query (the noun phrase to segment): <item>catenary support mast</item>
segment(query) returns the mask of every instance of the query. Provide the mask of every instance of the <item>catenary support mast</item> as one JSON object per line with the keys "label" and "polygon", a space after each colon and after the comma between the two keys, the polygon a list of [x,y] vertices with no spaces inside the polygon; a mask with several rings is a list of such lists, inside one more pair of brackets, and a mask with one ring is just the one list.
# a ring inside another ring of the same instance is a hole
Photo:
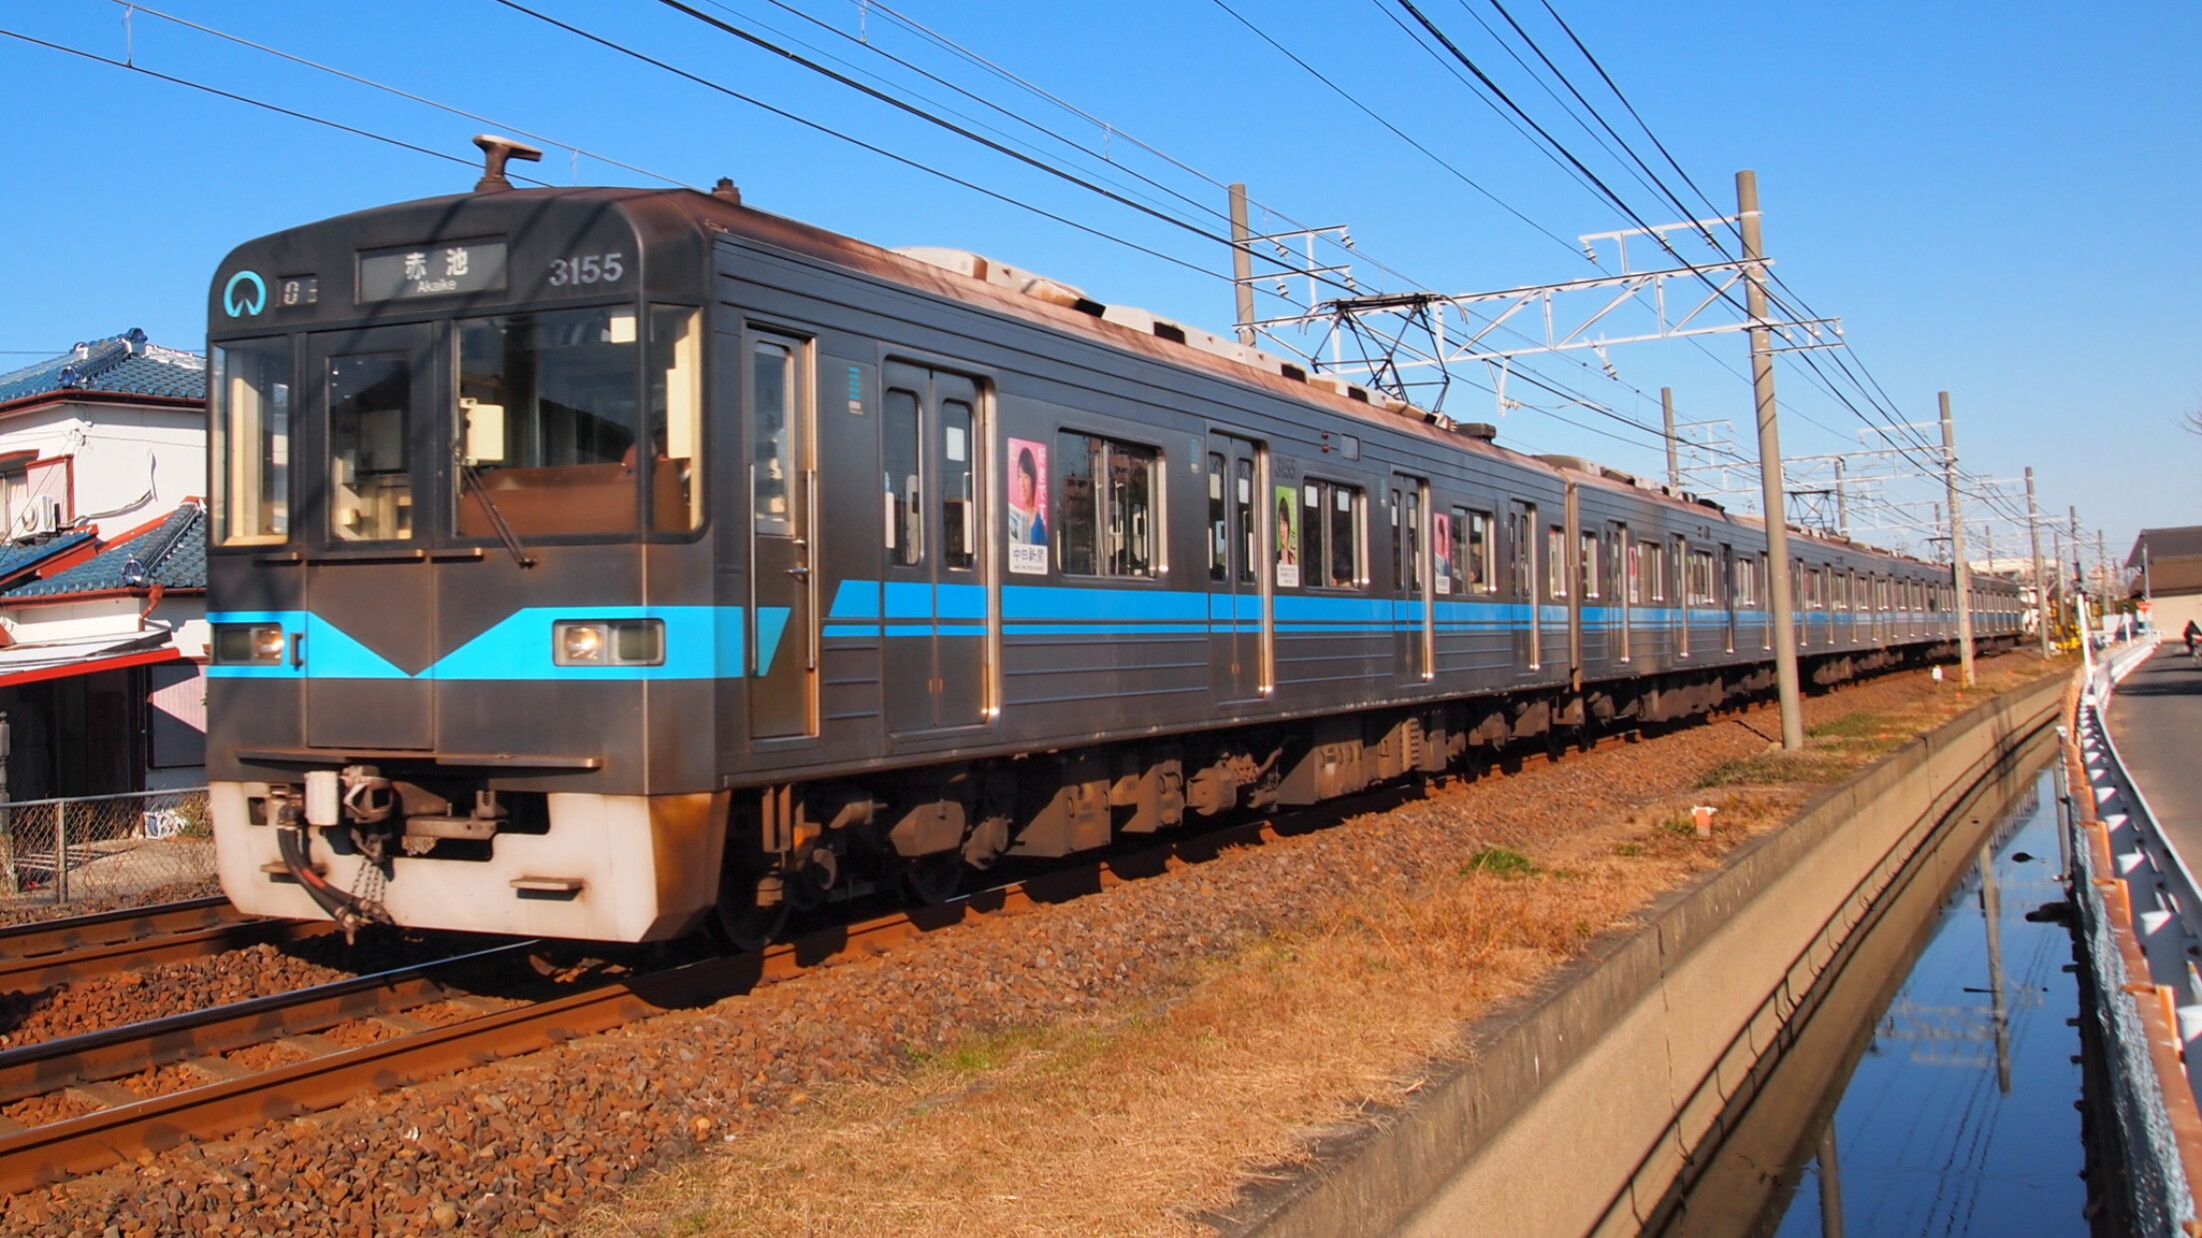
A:
{"label": "catenary support mast", "polygon": [[1768,549],[1768,586],[1783,748],[1792,752],[1803,749],[1804,739],[1793,598],[1791,588],[1783,475],[1776,415],[1776,397],[1762,257],[1762,236],[1755,171],[1742,169],[1735,176],[1743,257],[1747,274],[1747,311],[1751,324],[1749,335],[1758,439],[1762,497]]}

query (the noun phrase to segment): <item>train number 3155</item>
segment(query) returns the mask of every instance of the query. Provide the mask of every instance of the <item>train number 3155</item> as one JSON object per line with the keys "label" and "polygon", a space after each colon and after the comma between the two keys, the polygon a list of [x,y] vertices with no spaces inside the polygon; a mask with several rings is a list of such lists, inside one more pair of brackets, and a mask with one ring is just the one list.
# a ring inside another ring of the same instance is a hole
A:
{"label": "train number 3155", "polygon": [[550,286],[557,287],[619,281],[624,273],[621,251],[555,258],[551,262]]}

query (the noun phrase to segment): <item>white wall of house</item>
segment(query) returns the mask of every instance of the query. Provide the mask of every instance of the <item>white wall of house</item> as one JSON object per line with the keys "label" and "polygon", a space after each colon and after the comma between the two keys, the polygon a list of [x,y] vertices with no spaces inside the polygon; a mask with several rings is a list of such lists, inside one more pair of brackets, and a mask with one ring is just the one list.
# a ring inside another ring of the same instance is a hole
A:
{"label": "white wall of house", "polygon": [[[35,450],[43,457],[73,456],[73,495],[62,498],[64,514],[94,521],[107,538],[172,511],[187,497],[205,496],[207,429],[204,410],[105,403],[87,399],[49,404],[0,418],[0,454]],[[33,491],[58,485],[62,472],[46,469],[33,475]]]}
{"label": "white wall of house", "polygon": [[144,623],[139,617],[145,601],[140,597],[122,596],[81,601],[14,605],[0,612],[0,624],[16,644],[35,644],[58,640],[109,635],[125,635],[166,625],[178,633],[175,642],[186,657],[203,660],[206,655],[205,599],[201,594],[162,599]]}

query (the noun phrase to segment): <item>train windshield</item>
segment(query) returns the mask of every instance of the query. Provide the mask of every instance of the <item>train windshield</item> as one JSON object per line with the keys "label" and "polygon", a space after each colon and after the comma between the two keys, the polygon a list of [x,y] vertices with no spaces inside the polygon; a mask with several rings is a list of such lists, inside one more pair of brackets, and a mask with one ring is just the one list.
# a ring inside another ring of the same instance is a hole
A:
{"label": "train windshield", "polygon": [[[701,522],[701,496],[697,472],[701,357],[697,311],[658,305],[643,323],[630,306],[513,314],[458,322],[458,382],[456,454],[465,465],[456,479],[456,533],[462,537],[491,537],[498,516],[522,539],[631,532],[637,527],[637,476],[647,492],[646,512],[654,530],[686,530]],[[636,368],[647,365],[641,384]]]}

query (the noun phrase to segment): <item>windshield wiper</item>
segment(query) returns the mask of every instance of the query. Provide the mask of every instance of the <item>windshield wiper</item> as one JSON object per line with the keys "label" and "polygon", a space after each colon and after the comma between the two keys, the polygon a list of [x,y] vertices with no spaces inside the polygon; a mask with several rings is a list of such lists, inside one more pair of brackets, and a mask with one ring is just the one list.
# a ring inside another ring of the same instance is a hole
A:
{"label": "windshield wiper", "polygon": [[465,493],[478,497],[495,533],[521,569],[528,569],[537,565],[538,560],[528,553],[491,496],[483,474],[461,454],[455,453]]}

